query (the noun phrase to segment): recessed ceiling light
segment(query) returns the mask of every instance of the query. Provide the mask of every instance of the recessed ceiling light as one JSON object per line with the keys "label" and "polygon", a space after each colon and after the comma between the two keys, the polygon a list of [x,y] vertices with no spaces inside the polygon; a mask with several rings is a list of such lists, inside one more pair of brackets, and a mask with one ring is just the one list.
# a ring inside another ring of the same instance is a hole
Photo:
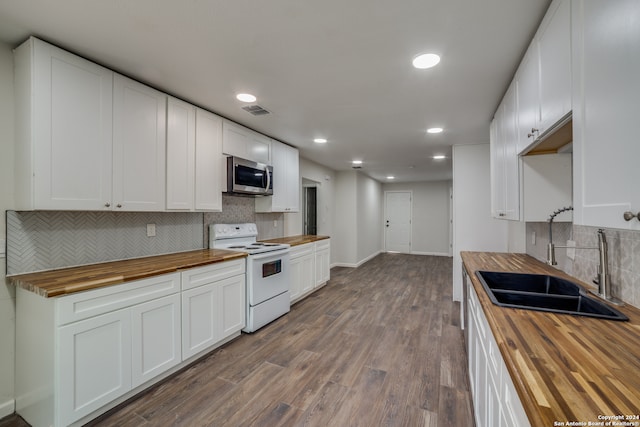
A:
{"label": "recessed ceiling light", "polygon": [[435,54],[430,53],[428,54],[422,54],[415,57],[412,62],[414,67],[420,69],[425,69],[430,68],[436,65],[440,62],[440,57]]}
{"label": "recessed ceiling light", "polygon": [[361,165],[363,163],[362,160],[354,160],[353,159],[352,164],[357,165]]}
{"label": "recessed ceiling light", "polygon": [[396,176],[390,175],[386,177],[388,180],[392,180],[396,178],[394,177]]}
{"label": "recessed ceiling light", "polygon": [[237,94],[236,97],[239,101],[246,102],[248,103],[255,102],[257,98],[254,95],[246,93],[239,93],[241,94]]}
{"label": "recessed ceiling light", "polygon": [[435,160],[441,160],[446,158],[446,156],[444,155],[434,155],[432,158]]}
{"label": "recessed ceiling light", "polygon": [[315,138],[314,141],[315,143],[322,144],[327,143],[327,139],[323,138]]}
{"label": "recessed ceiling light", "polygon": [[443,128],[438,127],[435,127],[427,129],[427,133],[434,134],[435,134],[443,132]]}

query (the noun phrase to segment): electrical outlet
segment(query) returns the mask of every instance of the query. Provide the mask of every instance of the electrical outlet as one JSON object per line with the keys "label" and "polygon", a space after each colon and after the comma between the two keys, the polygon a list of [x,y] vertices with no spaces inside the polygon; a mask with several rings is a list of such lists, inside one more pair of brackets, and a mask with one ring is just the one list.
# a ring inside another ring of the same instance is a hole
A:
{"label": "electrical outlet", "polygon": [[531,243],[534,247],[536,244],[536,233],[534,230],[531,235]]}
{"label": "electrical outlet", "polygon": [[146,225],[147,229],[147,237],[155,237],[156,235],[156,224],[152,223]]}
{"label": "electrical outlet", "polygon": [[277,220],[273,220],[273,227],[276,228],[277,228],[278,224]]}
{"label": "electrical outlet", "polygon": [[566,254],[569,259],[574,260],[575,258],[575,252],[576,242],[572,240],[567,240],[567,245]]}

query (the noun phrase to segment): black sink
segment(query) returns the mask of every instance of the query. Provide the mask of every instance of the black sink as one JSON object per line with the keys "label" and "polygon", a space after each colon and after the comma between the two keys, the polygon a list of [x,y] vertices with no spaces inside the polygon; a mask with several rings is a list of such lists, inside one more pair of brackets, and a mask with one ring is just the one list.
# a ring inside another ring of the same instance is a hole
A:
{"label": "black sink", "polygon": [[581,286],[568,280],[549,275],[478,271],[476,273],[492,302],[499,306],[568,314],[624,321],[629,320],[626,316],[598,299],[589,295]]}

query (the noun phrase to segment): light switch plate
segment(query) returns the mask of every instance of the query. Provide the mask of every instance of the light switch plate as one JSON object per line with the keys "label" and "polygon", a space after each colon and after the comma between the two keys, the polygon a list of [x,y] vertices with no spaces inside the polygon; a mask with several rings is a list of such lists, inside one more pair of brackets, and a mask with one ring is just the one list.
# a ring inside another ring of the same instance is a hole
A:
{"label": "light switch plate", "polygon": [[566,253],[568,258],[572,260],[576,259],[575,258],[575,254],[576,248],[575,250],[576,244],[576,242],[572,240],[567,240],[567,248]]}

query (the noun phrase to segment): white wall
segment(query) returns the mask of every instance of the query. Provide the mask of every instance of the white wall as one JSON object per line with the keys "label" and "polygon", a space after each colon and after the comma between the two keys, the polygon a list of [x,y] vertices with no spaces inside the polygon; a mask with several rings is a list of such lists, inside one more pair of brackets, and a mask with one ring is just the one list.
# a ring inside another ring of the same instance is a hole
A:
{"label": "white wall", "polygon": [[[300,182],[305,179],[317,182],[317,235],[324,235],[332,237],[331,264],[335,263],[334,239],[335,235],[334,228],[335,195],[336,181],[336,172],[333,170],[301,157],[300,160]],[[300,184],[300,213],[284,213],[284,236],[298,235],[303,233],[302,206],[303,199],[302,188]]]}
{"label": "white wall", "polygon": [[382,187],[380,183],[361,173],[357,173],[357,219],[356,221],[358,229],[357,240],[358,245],[357,250],[357,262],[361,263],[373,257],[382,251],[383,239],[383,206]]}
{"label": "white wall", "polygon": [[461,251],[487,251],[506,252],[508,239],[508,221],[493,219],[491,214],[490,156],[489,151],[489,144],[457,145],[453,147],[453,219],[454,223],[453,244],[454,257],[453,268],[453,299],[459,302],[462,298]]}
{"label": "white wall", "polygon": [[7,45],[0,42],[0,418],[10,414],[14,412],[14,365],[15,343],[15,290],[13,286],[8,284],[5,279],[5,270],[6,266],[5,253],[6,228],[5,211],[14,208],[13,154],[14,138],[14,123],[13,62],[12,49]]}
{"label": "white wall", "polygon": [[336,173],[335,216],[336,222],[334,228],[334,232],[332,248],[337,264],[354,266],[358,263],[357,252],[358,231],[357,222],[357,178],[355,172],[348,171],[348,172],[341,171]]}
{"label": "white wall", "polygon": [[450,195],[451,181],[432,181],[428,182],[398,183],[387,183],[383,185],[383,191],[411,191],[413,196],[412,201],[412,233],[411,237],[412,247],[412,253],[431,255],[444,255],[448,256],[450,240]]}

